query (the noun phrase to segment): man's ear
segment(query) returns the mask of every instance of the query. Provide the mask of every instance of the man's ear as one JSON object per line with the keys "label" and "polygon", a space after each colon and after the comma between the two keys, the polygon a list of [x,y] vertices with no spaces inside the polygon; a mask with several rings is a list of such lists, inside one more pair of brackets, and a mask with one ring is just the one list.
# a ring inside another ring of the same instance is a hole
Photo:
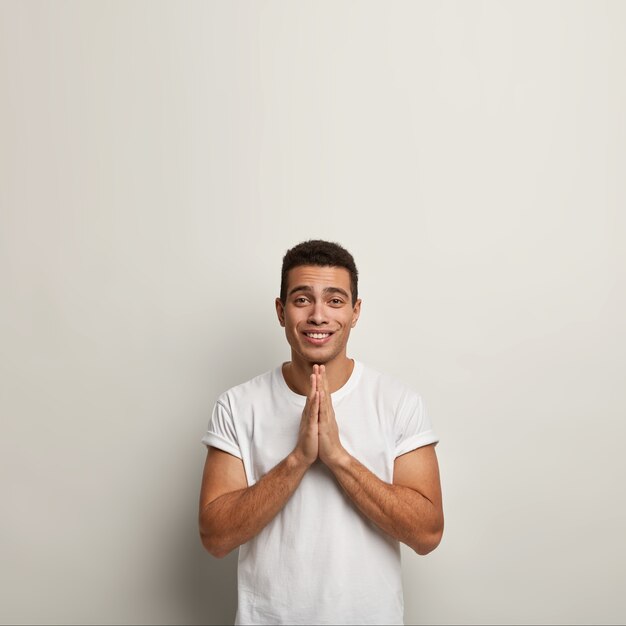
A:
{"label": "man's ear", "polygon": [[351,324],[351,328],[355,327],[360,315],[361,307],[361,299],[357,299],[357,301],[354,306],[353,309],[353,316]]}
{"label": "man's ear", "polygon": [[283,328],[285,326],[284,307],[283,303],[282,302],[278,296],[275,301],[275,305],[278,318],[280,324]]}

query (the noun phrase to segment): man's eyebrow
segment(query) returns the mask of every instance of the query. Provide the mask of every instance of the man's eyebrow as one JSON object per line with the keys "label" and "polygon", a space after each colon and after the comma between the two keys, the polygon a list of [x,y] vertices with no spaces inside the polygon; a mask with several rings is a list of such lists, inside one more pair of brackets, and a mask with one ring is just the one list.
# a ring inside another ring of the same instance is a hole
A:
{"label": "man's eyebrow", "polygon": [[[349,298],[349,294],[343,289],[338,287],[328,287],[323,290],[324,294],[333,293],[338,293],[342,295],[347,298]],[[293,288],[289,291],[288,296],[300,291],[307,292],[312,292],[313,288],[308,285],[300,285]]]}
{"label": "man's eyebrow", "polygon": [[324,289],[324,293],[338,293],[342,295],[347,298],[349,298],[349,294],[343,289],[338,287],[329,287]]}
{"label": "man's eyebrow", "polygon": [[307,285],[300,285],[293,288],[288,292],[288,296],[290,296],[294,293],[300,291],[312,291],[311,287]]}

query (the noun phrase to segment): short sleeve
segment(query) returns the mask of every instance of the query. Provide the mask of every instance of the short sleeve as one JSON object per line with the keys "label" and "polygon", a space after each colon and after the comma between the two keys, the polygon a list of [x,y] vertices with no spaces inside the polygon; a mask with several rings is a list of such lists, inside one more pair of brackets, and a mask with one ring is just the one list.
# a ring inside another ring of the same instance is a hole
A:
{"label": "short sleeve", "polygon": [[439,440],[433,429],[422,399],[419,394],[412,392],[406,395],[398,411],[395,424],[396,431],[395,450],[396,457],[421,447],[432,444],[436,444]]}
{"label": "short sleeve", "polygon": [[201,440],[203,444],[220,449],[241,459],[242,455],[240,448],[232,414],[226,405],[219,399],[214,407],[207,431]]}

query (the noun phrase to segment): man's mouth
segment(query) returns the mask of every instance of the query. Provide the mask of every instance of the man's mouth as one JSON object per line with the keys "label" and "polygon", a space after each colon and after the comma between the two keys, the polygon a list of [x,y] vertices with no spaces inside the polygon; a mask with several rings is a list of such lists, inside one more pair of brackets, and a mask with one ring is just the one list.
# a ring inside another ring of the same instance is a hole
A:
{"label": "man's mouth", "polygon": [[311,344],[320,345],[324,343],[329,340],[333,333],[329,332],[303,332],[304,335]]}

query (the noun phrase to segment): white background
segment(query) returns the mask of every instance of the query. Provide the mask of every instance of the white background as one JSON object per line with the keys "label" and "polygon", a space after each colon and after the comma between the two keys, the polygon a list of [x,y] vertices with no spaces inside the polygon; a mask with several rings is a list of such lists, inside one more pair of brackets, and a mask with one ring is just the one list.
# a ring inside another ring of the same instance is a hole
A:
{"label": "white background", "polygon": [[0,389],[1,414],[0,619],[6,623],[216,623],[232,621],[236,605],[235,555],[219,562],[203,551],[197,535],[197,500],[205,451],[200,443],[216,394],[290,357],[274,312],[282,254],[300,240],[319,237],[339,241],[354,254],[361,273],[362,317],[352,336],[349,354],[408,383],[423,394],[438,433],[446,519],[444,542],[427,558],[404,551],[406,623],[623,623],[626,618],[625,392],[626,312],[626,2],[513,2],[281,1],[211,2],[1,2],[0,9]]}

